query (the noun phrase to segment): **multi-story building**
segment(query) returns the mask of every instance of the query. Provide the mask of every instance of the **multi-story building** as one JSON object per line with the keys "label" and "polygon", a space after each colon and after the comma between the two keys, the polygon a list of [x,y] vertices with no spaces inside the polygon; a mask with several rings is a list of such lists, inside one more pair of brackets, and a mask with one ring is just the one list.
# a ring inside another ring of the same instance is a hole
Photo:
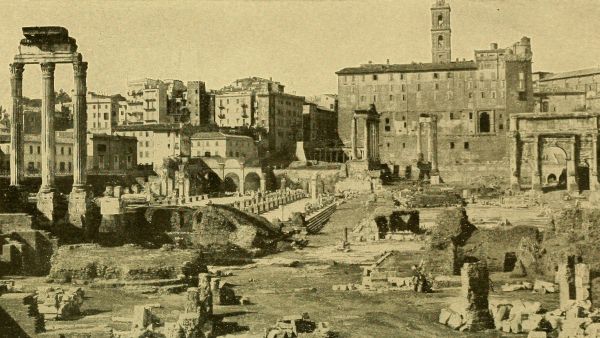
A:
{"label": "multi-story building", "polygon": [[120,108],[120,104],[119,102],[122,97],[119,95],[114,95],[110,96],[106,95],[100,95],[93,92],[89,92],[86,97],[87,111],[87,129],[89,133],[101,133],[109,135],[112,133],[112,128],[119,124]]}
{"label": "multi-story building", "polygon": [[338,111],[338,98],[336,94],[320,94],[322,95],[317,95],[309,97],[306,98],[306,102],[313,103],[317,105],[322,108],[332,111]]}
{"label": "multi-story building", "polygon": [[[136,138],[114,136],[103,134],[87,134],[87,169],[88,173],[121,173],[125,170],[136,166]],[[73,169],[73,133],[71,129],[66,131],[56,131],[55,168],[55,172],[60,175],[72,175]],[[39,175],[41,172],[42,157],[41,152],[41,142],[39,134],[24,134],[24,160],[26,175]],[[0,153],[4,154],[6,158],[0,165],[2,173],[8,172],[10,165],[9,161],[10,149],[10,138],[0,138]]]}
{"label": "multi-story building", "polygon": [[303,106],[303,144],[306,155],[308,159],[322,159],[322,154],[330,154],[335,147],[339,150],[340,144],[338,144],[339,139],[337,130],[338,124],[338,118],[337,111],[329,109],[311,102],[306,102]]}
{"label": "multi-story building", "polygon": [[134,137],[137,139],[137,160],[138,164],[146,165],[161,166],[164,158],[169,157],[190,156],[190,137],[193,133],[193,128],[178,123],[166,124],[146,124],[124,125],[115,127],[114,130],[115,135]]}
{"label": "multi-story building", "polygon": [[118,124],[121,125],[128,124],[128,105],[127,101],[124,97],[123,99],[118,101],[119,110],[118,111]]}
{"label": "multi-story building", "polygon": [[128,101],[128,124],[141,124],[164,123],[170,122],[167,109],[167,87],[163,81],[145,78],[146,79],[137,80],[128,82],[127,103]]}
{"label": "multi-story building", "polygon": [[534,93],[536,106],[535,111],[540,112],[588,111],[600,107],[600,67],[559,73],[536,72],[537,77],[534,82]]}
{"label": "multi-story building", "polygon": [[187,90],[185,93],[186,107],[189,114],[189,122],[195,126],[213,124],[215,120],[214,113],[214,104],[211,110],[211,97],[210,93],[207,93],[205,83],[201,81],[187,81]]}
{"label": "multi-story building", "polygon": [[232,134],[227,134],[220,132],[198,132],[191,136],[191,154],[195,157],[210,157],[215,156],[237,158],[248,160],[258,159],[257,147],[252,137]]}
{"label": "multi-story building", "polygon": [[[487,49],[475,50],[475,61],[451,61],[450,6],[443,0],[437,0],[431,9],[432,28],[431,32],[432,50],[432,63],[384,64],[367,63],[358,67],[345,68],[338,71],[339,112],[338,129],[348,155],[351,144],[351,121],[356,110],[366,110],[373,104],[380,115],[380,135],[379,152],[381,161],[395,169],[412,165],[417,158],[417,125],[421,114],[437,116],[438,126],[438,159],[441,166],[460,163],[504,160],[508,157],[505,132],[509,129],[509,116],[515,113],[532,112],[534,105],[531,68],[532,54],[529,38],[525,37],[508,48],[499,48],[495,42]],[[427,159],[427,141],[423,139],[421,151]],[[358,145],[362,145],[363,131],[358,127]]]}
{"label": "multi-story building", "polygon": [[256,77],[251,77],[238,80],[217,92],[215,96],[215,108],[217,125],[225,127],[236,127],[249,126],[262,129],[268,134],[268,147],[270,151],[279,152],[294,150],[295,142],[302,140],[302,113],[304,101],[304,97],[284,93],[284,86],[278,82]]}
{"label": "multi-story building", "polygon": [[122,136],[102,134],[88,134],[87,151],[87,163],[86,165],[88,173],[99,173],[108,172],[117,173],[132,169],[137,166],[137,141],[135,137]]}

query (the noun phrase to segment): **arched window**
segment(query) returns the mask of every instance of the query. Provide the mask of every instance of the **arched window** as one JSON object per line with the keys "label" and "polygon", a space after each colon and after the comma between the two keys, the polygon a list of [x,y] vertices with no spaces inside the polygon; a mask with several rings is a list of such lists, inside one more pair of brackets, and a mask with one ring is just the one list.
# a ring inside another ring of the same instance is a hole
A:
{"label": "arched window", "polygon": [[438,46],[439,48],[443,48],[444,46],[444,38],[441,34],[439,37],[438,35]]}
{"label": "arched window", "polygon": [[443,16],[444,15],[440,14],[438,16],[438,26],[442,26],[444,22]]}

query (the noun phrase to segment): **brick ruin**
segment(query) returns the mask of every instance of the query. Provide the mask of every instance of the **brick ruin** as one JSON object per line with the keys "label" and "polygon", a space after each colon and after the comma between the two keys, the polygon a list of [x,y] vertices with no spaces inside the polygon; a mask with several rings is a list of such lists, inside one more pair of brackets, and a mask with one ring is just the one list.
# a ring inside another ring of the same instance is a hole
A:
{"label": "brick ruin", "polygon": [[352,231],[352,237],[355,242],[374,241],[382,239],[415,239],[415,234],[420,234],[422,231],[419,224],[419,211],[410,209],[396,209],[384,208],[378,209],[372,214],[363,219]]}

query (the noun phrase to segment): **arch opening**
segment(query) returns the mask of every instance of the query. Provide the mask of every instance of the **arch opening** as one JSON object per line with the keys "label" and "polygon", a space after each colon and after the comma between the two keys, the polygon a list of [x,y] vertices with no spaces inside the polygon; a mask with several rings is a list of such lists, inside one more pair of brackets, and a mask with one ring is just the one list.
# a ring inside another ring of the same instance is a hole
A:
{"label": "arch opening", "polygon": [[230,173],[226,175],[224,180],[223,181],[223,191],[228,192],[235,192],[239,190],[240,181],[238,175],[234,173]]}
{"label": "arch opening", "polygon": [[244,191],[256,191],[260,190],[260,177],[257,173],[253,172],[249,172],[245,177],[244,184]]}

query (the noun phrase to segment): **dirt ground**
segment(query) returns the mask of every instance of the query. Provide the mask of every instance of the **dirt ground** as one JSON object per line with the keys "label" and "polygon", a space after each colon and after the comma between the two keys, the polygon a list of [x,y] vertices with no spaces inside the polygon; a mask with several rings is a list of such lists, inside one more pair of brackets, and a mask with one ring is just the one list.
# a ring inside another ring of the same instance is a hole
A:
{"label": "dirt ground", "polygon": [[[309,237],[310,245],[302,250],[285,252],[257,260],[254,264],[240,267],[220,267],[219,269],[232,272],[232,276],[222,278],[222,281],[235,285],[236,294],[250,298],[251,304],[242,306],[215,306],[215,312],[224,322],[219,326],[221,335],[232,337],[260,337],[266,328],[282,316],[307,312],[313,320],[327,322],[342,337],[519,337],[515,335],[492,331],[470,334],[456,332],[436,322],[441,308],[446,307],[459,295],[459,288],[446,289],[430,294],[418,294],[408,291],[391,291],[375,293],[361,293],[357,291],[332,291],[332,284],[360,283],[362,269],[361,265],[371,262],[385,250],[400,250],[406,254],[406,270],[421,259],[421,249],[425,243],[389,241],[351,246],[351,251],[346,253],[340,252],[335,249],[342,237],[344,227],[351,228],[365,216],[364,196],[341,205],[320,234]],[[161,303],[162,308],[157,310],[157,315],[165,320],[174,320],[183,308],[185,295],[144,295],[129,293],[113,289],[86,288],[86,299],[83,306],[84,316],[75,320],[56,322],[48,325],[49,332],[43,336],[51,337],[64,327],[83,328],[95,325],[106,325],[123,330],[127,325],[114,322],[110,318],[131,316],[135,304]],[[501,294],[498,286],[506,280],[504,274],[495,274],[490,278],[497,287],[490,297],[538,300],[548,309],[555,309],[558,299],[558,294],[539,295],[524,291]],[[23,279],[21,283],[30,285],[43,284],[43,279]],[[436,210],[427,210],[424,219],[435,219]],[[534,218],[537,211],[531,209],[529,216]]]}

